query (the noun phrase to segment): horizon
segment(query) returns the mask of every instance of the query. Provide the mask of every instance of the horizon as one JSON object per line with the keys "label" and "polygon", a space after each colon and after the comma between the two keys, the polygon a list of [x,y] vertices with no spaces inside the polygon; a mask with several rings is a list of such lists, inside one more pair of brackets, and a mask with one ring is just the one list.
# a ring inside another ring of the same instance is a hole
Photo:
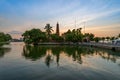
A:
{"label": "horizon", "polygon": [[[58,21],[60,25],[60,31],[61,33],[65,32],[69,29],[73,29],[82,28],[84,29],[84,22],[85,24],[85,32],[88,33],[92,33],[96,35],[94,36],[100,36],[98,37],[104,36],[102,37],[109,36],[116,36],[119,34],[120,30],[120,8],[120,1],[118,0],[73,0],[75,1],[71,0],[43,0],[20,0],[21,1],[15,0],[1,0],[0,3],[0,32],[3,32],[8,33],[13,31],[22,32],[22,33],[27,30],[29,30],[33,28],[38,28],[44,31],[44,28],[47,23],[50,23],[54,30],[55,32],[56,25]],[[84,32],[84,30],[81,31]]]}

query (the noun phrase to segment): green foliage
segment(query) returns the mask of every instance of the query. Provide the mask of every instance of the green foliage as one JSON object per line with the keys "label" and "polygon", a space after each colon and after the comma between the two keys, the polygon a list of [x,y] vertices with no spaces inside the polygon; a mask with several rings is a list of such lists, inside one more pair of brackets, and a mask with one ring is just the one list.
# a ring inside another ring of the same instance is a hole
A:
{"label": "green foliage", "polygon": [[109,40],[110,38],[111,37],[107,36],[106,39]]}
{"label": "green foliage", "polygon": [[94,34],[90,33],[86,33],[85,32],[84,37],[86,37],[90,40],[88,41],[93,41],[94,39]]}
{"label": "green foliage", "polygon": [[115,38],[116,37],[111,37],[110,40],[114,40]]}
{"label": "green foliage", "polygon": [[[110,40],[114,40],[115,38],[116,37],[94,37],[94,34],[90,33],[85,33],[84,36],[81,32],[82,28],[75,29],[71,30],[69,30],[66,32],[61,35],[63,36],[60,36],[56,34],[52,34],[53,29],[52,28],[50,25],[51,24],[46,24],[45,28],[44,28],[46,31],[47,32],[43,32],[39,29],[32,29],[28,31],[25,31],[25,33],[23,33],[24,42],[28,44],[38,44],[40,42],[46,42],[50,41],[55,42],[65,42],[63,41],[68,42],[80,42],[84,41],[88,42],[92,41],[99,42],[99,40],[103,40],[103,43],[105,39]],[[11,36],[7,34],[6,33],[6,37],[4,38],[0,38],[0,41],[6,41],[11,39]],[[0,32],[0,37],[5,34],[1,33]],[[119,36],[117,38],[120,37],[120,33]]]}
{"label": "green foliage", "polygon": [[63,34],[63,36],[66,42],[67,41],[71,41],[72,39],[72,33],[69,29],[67,32]]}
{"label": "green foliage", "polygon": [[101,40],[100,37],[95,37],[94,40],[95,42],[99,42]]}
{"label": "green foliage", "polygon": [[44,29],[46,30],[47,37],[50,41],[50,36],[53,30],[51,26],[49,25],[51,24],[46,24],[46,25]]}
{"label": "green foliage", "polygon": [[104,41],[105,39],[105,37],[100,38]]}
{"label": "green foliage", "polygon": [[6,42],[12,39],[12,38],[9,34],[5,34],[2,32],[0,32],[0,42]]}
{"label": "green foliage", "polygon": [[41,41],[45,40],[46,38],[46,36],[44,32],[43,32],[39,29],[32,29],[28,31],[24,31],[26,32],[22,34],[24,35],[22,35],[24,38],[25,43],[29,44],[33,43],[31,44],[37,44]]}
{"label": "green foliage", "polygon": [[72,31],[68,30],[67,32],[63,34],[63,36],[65,40],[65,41],[74,42],[81,42],[83,37],[83,34],[81,32],[81,28],[77,29],[73,29]]}
{"label": "green foliage", "polygon": [[59,36],[56,34],[51,34],[51,37],[53,41],[58,42],[62,42],[64,40],[63,37]]}

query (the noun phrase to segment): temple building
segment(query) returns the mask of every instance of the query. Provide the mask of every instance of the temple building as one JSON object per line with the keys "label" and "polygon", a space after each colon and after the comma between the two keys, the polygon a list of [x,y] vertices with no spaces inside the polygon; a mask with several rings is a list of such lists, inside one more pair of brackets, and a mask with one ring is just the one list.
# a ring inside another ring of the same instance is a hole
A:
{"label": "temple building", "polygon": [[60,36],[59,25],[59,23],[57,21],[56,28],[56,33],[59,37]]}

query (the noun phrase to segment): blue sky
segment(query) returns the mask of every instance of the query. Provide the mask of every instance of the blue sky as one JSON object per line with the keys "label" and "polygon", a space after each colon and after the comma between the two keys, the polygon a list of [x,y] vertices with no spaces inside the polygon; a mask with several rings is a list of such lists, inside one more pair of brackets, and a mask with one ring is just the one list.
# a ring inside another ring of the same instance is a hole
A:
{"label": "blue sky", "polygon": [[[83,23],[84,21],[86,23],[85,32],[87,32],[93,33],[97,36],[116,36],[119,32],[120,34],[120,0],[0,0],[0,31],[7,32],[14,31],[18,31],[23,32],[28,29],[35,28],[39,28],[42,30],[44,30],[44,25],[45,27],[46,23],[50,23],[54,30],[57,22],[61,23],[60,24],[60,27],[61,33],[66,31],[69,29],[77,28],[81,27],[83,28]],[[76,22],[76,28],[75,25],[75,20]]]}

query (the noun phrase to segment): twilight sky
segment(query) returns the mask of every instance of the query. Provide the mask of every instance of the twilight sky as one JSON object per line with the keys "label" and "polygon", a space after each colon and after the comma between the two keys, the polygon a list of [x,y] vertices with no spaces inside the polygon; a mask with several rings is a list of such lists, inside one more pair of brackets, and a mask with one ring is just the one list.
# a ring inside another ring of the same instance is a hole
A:
{"label": "twilight sky", "polygon": [[[50,23],[53,28],[54,29],[55,29],[56,23],[59,22],[60,26],[60,30],[62,34],[64,32],[70,29],[83,27],[85,21],[85,32],[93,33],[97,36],[114,36],[118,35],[119,32],[120,34],[120,0],[0,0],[0,32],[17,32],[15,31],[23,32],[28,29],[35,28],[39,28],[42,30],[44,30],[44,25],[45,27],[46,23]],[[76,22],[76,27],[75,25]]]}

